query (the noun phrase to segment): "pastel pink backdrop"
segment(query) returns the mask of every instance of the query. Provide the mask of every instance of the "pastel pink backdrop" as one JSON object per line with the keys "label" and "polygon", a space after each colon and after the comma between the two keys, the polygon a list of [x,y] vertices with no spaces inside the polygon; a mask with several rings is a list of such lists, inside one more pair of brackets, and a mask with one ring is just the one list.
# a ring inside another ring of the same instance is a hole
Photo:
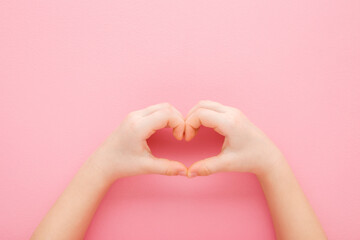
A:
{"label": "pastel pink backdrop", "polygon": [[[170,102],[184,114],[201,99],[209,99],[239,108],[276,143],[285,155],[330,239],[359,239],[360,193],[359,187],[360,147],[360,6],[359,1],[197,1],[68,1],[1,1],[0,6],[0,208],[0,235],[2,239],[27,239],[82,164],[120,122],[128,112],[161,102]],[[87,239],[275,239],[274,231],[264,196],[257,180],[253,175],[245,173],[222,173],[211,176],[192,179],[150,175],[121,179],[113,185],[100,206],[87,233]],[[176,142],[168,128],[158,132],[148,141],[155,155],[182,161],[188,165],[204,157],[217,154],[220,150],[223,138],[210,129],[202,128],[192,143]]]}

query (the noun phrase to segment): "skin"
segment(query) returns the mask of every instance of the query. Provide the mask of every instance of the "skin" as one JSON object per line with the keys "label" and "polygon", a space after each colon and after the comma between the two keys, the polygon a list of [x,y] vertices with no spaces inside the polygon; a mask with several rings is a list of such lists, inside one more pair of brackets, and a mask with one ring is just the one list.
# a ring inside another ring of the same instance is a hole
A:
{"label": "skin", "polygon": [[238,109],[215,102],[209,101],[200,101],[197,105],[192,108],[188,114],[185,121],[185,140],[189,141],[195,136],[197,131],[201,125],[212,128],[225,137],[221,152],[216,156],[199,161],[193,164],[188,170],[188,177],[201,176],[205,176],[219,172],[249,172],[255,174],[259,180],[266,197],[272,218],[277,239],[289,239],[293,240],[310,239],[327,239],[325,234],[315,214],[300,187],[294,175],[285,158],[281,152],[269,138],[258,128]]}
{"label": "skin", "polygon": [[[315,214],[300,187],[285,158],[281,152],[267,136],[259,129],[238,109],[212,101],[200,101],[189,112],[185,118],[170,103],[162,103],[129,113],[119,126],[101,145],[84,164],[33,233],[31,239],[79,239],[83,238],[94,214],[103,197],[113,182],[122,177],[145,174],[180,175],[189,177],[204,176],[220,172],[249,172],[255,174],[260,182],[266,197],[273,221],[277,239],[327,239]],[[180,162],[154,157],[151,153],[146,141],[155,131],[165,127],[173,127],[173,134],[176,139],[190,141],[196,134],[201,125],[212,128],[217,132],[225,137],[221,152],[216,156],[201,160],[195,163],[188,168]]]}

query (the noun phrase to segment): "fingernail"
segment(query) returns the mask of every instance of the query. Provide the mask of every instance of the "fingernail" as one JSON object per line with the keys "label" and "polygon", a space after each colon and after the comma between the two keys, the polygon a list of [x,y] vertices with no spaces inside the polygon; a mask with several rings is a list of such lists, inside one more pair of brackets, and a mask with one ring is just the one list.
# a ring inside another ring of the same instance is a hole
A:
{"label": "fingernail", "polygon": [[197,175],[197,173],[195,172],[190,172],[188,176],[190,178],[196,177]]}
{"label": "fingernail", "polygon": [[182,176],[186,176],[187,175],[185,171],[180,171],[179,173],[178,171],[178,175]]}

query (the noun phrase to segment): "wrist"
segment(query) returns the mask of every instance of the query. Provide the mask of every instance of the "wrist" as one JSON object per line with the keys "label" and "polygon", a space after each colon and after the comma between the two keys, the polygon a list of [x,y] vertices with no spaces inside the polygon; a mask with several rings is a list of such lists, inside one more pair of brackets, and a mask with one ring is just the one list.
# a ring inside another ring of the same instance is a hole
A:
{"label": "wrist", "polygon": [[112,173],[111,168],[110,166],[107,166],[106,162],[102,159],[96,156],[92,156],[84,163],[84,167],[88,169],[89,171],[93,172],[94,175],[101,183],[110,185],[117,180],[117,177]]}
{"label": "wrist", "polygon": [[264,158],[267,158],[262,161],[267,163],[262,166],[262,168],[258,170],[255,174],[259,179],[265,179],[270,178],[279,171],[279,170],[284,168],[287,164],[286,160],[282,153],[276,148],[269,152]]}

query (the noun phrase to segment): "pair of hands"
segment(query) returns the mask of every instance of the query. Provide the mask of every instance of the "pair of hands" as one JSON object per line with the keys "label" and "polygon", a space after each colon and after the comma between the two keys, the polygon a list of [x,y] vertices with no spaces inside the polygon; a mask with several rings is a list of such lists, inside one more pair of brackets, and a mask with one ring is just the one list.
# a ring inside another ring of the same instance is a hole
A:
{"label": "pair of hands", "polygon": [[[185,118],[174,107],[167,103],[157,104],[128,114],[119,126],[101,145],[90,157],[79,171],[33,234],[32,239],[82,239],[97,207],[112,182],[121,177],[143,174],[183,175],[189,177],[209,175],[218,172],[229,171],[250,172],[256,174],[262,187],[270,209],[276,233],[277,239],[326,239],[326,236],[310,205],[302,191],[285,159],[275,145],[237,109],[211,101],[201,101],[189,111]],[[216,156],[201,160],[193,164],[188,169],[183,163],[153,156],[146,141],[156,130],[166,127],[173,127],[173,134],[176,139],[190,141],[196,134],[201,125],[212,128],[217,132],[225,137],[221,152]]]}
{"label": "pair of hands", "polygon": [[[92,155],[89,160],[94,162],[97,167],[110,179],[115,180],[121,177],[145,174],[180,175],[189,177],[204,176],[219,172],[235,171],[240,172],[249,172],[259,175],[267,174],[277,163],[281,152],[263,132],[259,129],[238,109],[212,101],[204,100],[195,105],[184,119],[180,112],[169,103],[162,103],[129,113],[119,126],[101,145]],[[146,140],[159,129],[169,127],[173,129],[173,134],[176,139],[189,141],[194,138],[201,125],[211,128],[225,137],[221,152],[215,156],[198,161],[187,168],[183,163],[153,156]]]}

